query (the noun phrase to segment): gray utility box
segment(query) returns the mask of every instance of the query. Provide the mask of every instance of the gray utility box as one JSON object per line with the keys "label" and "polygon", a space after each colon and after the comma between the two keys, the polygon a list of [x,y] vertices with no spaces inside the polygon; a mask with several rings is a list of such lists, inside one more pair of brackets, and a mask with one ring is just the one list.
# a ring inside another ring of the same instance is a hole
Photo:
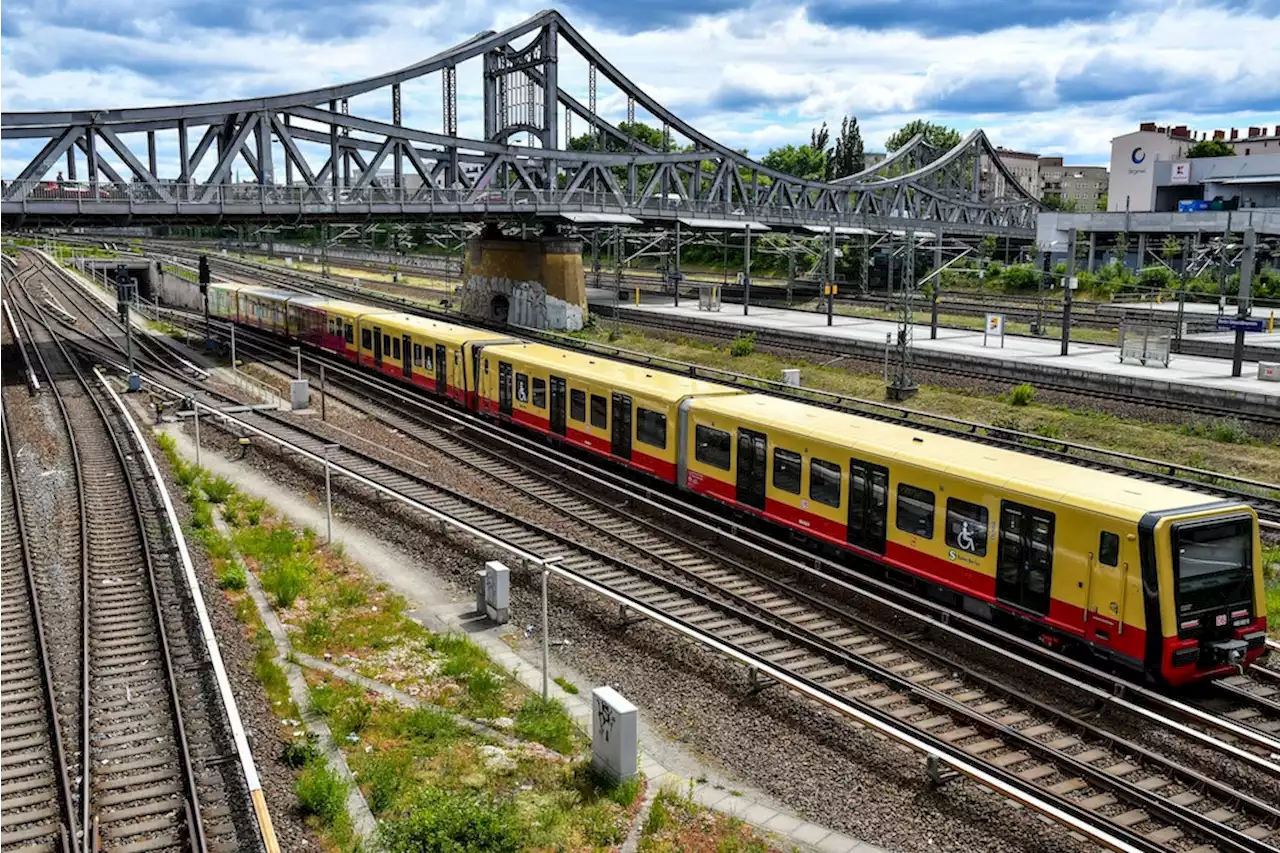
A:
{"label": "gray utility box", "polygon": [[485,564],[485,610],[488,617],[498,624],[506,624],[509,619],[509,593],[510,571],[505,565],[497,561],[490,561]]}
{"label": "gray utility box", "polygon": [[1258,367],[1258,379],[1262,381],[1280,382],[1280,363],[1264,362],[1259,362]]}
{"label": "gray utility box", "polygon": [[308,380],[302,379],[301,380],[295,379],[290,381],[290,397],[291,407],[293,411],[299,411],[305,409],[309,406],[309,387]]}
{"label": "gray utility box", "polygon": [[635,706],[610,687],[599,687],[592,691],[593,714],[592,737],[592,760],[593,768],[615,782],[631,778],[638,773],[637,710]]}

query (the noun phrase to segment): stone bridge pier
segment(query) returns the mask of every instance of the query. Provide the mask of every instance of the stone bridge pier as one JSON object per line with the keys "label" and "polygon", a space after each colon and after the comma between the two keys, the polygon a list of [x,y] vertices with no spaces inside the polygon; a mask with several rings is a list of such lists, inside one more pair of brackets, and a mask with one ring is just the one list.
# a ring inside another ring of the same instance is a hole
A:
{"label": "stone bridge pier", "polygon": [[542,236],[531,238],[505,237],[493,224],[480,235],[468,241],[464,262],[463,285],[459,290],[460,308],[470,315],[495,322],[560,331],[580,330],[586,320],[587,308],[581,241],[562,236],[550,225]]}

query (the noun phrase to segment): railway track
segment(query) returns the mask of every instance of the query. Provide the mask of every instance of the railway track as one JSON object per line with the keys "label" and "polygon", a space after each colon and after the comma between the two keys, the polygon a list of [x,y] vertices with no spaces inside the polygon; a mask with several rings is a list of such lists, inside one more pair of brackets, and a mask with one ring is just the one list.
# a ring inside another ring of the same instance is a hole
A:
{"label": "railway track", "polygon": [[529,496],[555,502],[594,537],[608,536],[613,542],[606,550],[586,538],[557,532],[407,471],[413,460],[383,451],[378,458],[347,443],[332,449],[333,437],[268,414],[207,415],[206,423],[230,422],[232,433],[268,438],[316,458],[326,454],[335,471],[371,484],[519,550],[556,562],[558,568],[695,628],[720,643],[784,670],[818,689],[900,725],[944,751],[965,755],[988,770],[1027,784],[1059,806],[1088,815],[1145,850],[1274,850],[1280,838],[1280,809],[1216,781],[981,674],[933,656],[920,647],[823,610],[812,601],[747,574],[704,550],[682,545],[588,503],[565,502],[546,485],[517,477],[512,486]]}
{"label": "railway track", "polygon": [[[97,850],[260,850],[261,842],[238,765],[218,694],[211,689],[210,654],[193,622],[190,592],[181,573],[168,517],[123,411],[110,400],[103,385],[85,376],[40,312],[39,304],[19,284],[26,331],[49,387],[67,413],[65,440],[73,445],[81,527],[87,566],[84,588],[84,698],[79,707],[84,750],[78,795],[79,825]],[[50,631],[66,630],[70,625],[50,626]]]}
{"label": "railway track", "polygon": [[[655,539],[654,532],[590,504],[572,503],[518,471],[498,474],[533,498],[554,503],[598,535],[609,536],[618,547],[605,552],[399,470],[365,452],[344,446],[329,456],[335,466],[530,553],[557,559],[560,567],[707,633],[720,641],[881,716],[909,726],[940,749],[957,751],[1027,785],[1073,811],[1091,815],[1144,849],[1275,849],[1280,816],[1276,809],[1073,716],[902,641],[832,616],[804,597],[742,572],[703,550]],[[267,416],[238,414],[233,420],[318,457],[332,438]]]}
{"label": "railway track", "polygon": [[3,426],[3,491],[0,495],[0,627],[0,648],[5,659],[0,671],[0,776],[0,844],[6,851],[70,851],[76,840],[74,805],[53,688],[52,672],[19,494],[15,484],[13,451],[6,422]]}

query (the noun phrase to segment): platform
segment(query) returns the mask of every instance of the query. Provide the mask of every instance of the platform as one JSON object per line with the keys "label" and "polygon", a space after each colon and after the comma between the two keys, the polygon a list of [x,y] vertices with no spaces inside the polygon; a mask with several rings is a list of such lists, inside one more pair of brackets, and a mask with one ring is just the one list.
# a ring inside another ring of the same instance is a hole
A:
{"label": "platform", "polygon": [[[1127,393],[1142,393],[1173,401],[1193,401],[1280,415],[1280,384],[1257,380],[1257,362],[1245,362],[1242,377],[1232,378],[1230,360],[1174,354],[1168,366],[1145,366],[1132,361],[1120,362],[1115,346],[1072,342],[1069,356],[1061,356],[1059,339],[1007,336],[1003,343],[992,336],[983,347],[983,332],[939,327],[937,339],[931,340],[927,323],[914,326],[915,359],[925,372],[930,364],[963,366],[967,363],[995,367],[1012,382],[1041,380],[1094,391],[1110,388]],[[824,314],[781,308],[753,306],[745,317],[740,304],[726,303],[720,312],[700,311],[695,297],[674,308],[670,297],[654,294],[637,305],[633,301],[620,303],[620,319],[666,318],[688,326],[692,332],[699,327],[723,331],[724,326],[744,334],[753,332],[780,346],[792,341],[810,346],[819,339],[833,351],[860,355],[883,354],[887,336],[896,341],[897,322],[836,315],[828,328]],[[602,320],[612,315],[614,300],[613,290],[588,289],[588,299]],[[1249,338],[1279,338],[1263,333]],[[1212,336],[1230,338],[1231,332]]]}

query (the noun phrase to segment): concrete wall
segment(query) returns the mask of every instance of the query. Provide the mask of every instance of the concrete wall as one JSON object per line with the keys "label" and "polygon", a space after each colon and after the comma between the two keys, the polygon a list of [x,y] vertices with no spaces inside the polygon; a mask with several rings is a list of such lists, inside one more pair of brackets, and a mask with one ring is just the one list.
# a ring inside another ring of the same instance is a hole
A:
{"label": "concrete wall", "polygon": [[203,311],[203,298],[200,293],[198,284],[190,281],[168,272],[161,272],[154,293],[162,306],[178,307],[198,311]]}

